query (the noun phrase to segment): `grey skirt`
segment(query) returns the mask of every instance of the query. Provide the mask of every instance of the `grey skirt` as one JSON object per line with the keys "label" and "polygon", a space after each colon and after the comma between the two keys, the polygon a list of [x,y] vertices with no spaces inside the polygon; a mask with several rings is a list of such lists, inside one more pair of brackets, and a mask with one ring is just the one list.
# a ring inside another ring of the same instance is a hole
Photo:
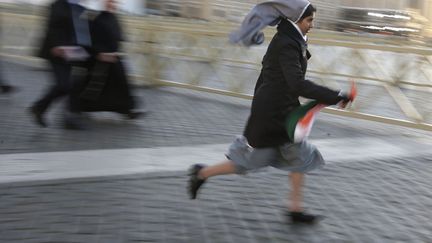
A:
{"label": "grey skirt", "polygon": [[236,138],[230,146],[226,156],[230,160],[236,165],[237,173],[241,174],[251,170],[256,170],[264,167],[269,166],[288,171],[305,173],[322,166],[325,164],[324,160],[321,154],[315,146],[304,141],[300,143],[287,143],[279,147],[259,148],[253,148],[248,144],[247,139],[243,136],[237,136]]}

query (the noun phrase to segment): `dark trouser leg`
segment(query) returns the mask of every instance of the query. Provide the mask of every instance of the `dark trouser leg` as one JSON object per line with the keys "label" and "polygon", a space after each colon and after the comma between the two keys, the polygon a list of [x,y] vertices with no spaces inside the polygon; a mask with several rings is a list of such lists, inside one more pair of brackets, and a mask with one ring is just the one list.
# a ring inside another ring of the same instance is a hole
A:
{"label": "dark trouser leg", "polygon": [[75,71],[71,78],[72,80],[72,86],[70,90],[70,94],[68,98],[67,107],[70,112],[75,113],[79,113],[81,112],[80,101],[80,97],[83,90],[86,84],[86,80],[85,80],[88,73],[88,67],[84,66],[80,66],[78,67],[74,67]]}
{"label": "dark trouser leg", "polygon": [[69,129],[80,130],[85,129],[85,125],[82,122],[82,118],[80,113],[82,110],[81,98],[81,94],[86,84],[86,79],[88,72],[89,63],[82,63],[73,67],[73,73],[75,73],[71,75],[71,86],[66,104],[66,111],[64,114],[64,128]]}
{"label": "dark trouser leg", "polygon": [[1,65],[0,66],[0,93],[8,93],[12,91],[13,91],[13,87],[5,82],[3,79]]}
{"label": "dark trouser leg", "polygon": [[71,67],[69,64],[62,62],[58,62],[52,61],[51,63],[53,71],[54,77],[54,84],[42,98],[35,103],[34,107],[36,107],[41,113],[45,112],[53,101],[61,97],[69,94],[72,86],[71,77]]}

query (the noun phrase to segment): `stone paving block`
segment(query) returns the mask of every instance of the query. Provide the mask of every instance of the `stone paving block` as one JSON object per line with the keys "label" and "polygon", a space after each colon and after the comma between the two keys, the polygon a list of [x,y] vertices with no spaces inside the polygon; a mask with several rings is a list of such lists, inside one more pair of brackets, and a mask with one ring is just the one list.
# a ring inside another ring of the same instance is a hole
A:
{"label": "stone paving block", "polygon": [[124,241],[120,238],[115,236],[108,236],[104,237],[99,237],[97,241],[95,242],[102,243],[117,243],[122,242]]}

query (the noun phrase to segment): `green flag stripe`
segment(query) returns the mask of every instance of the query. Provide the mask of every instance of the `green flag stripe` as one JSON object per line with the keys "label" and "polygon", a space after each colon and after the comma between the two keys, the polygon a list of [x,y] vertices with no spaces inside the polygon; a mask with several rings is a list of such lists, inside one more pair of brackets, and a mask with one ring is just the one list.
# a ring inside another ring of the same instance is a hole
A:
{"label": "green flag stripe", "polygon": [[297,124],[300,119],[305,116],[307,112],[319,104],[317,101],[311,101],[307,103],[296,108],[288,114],[288,115],[286,119],[285,125],[289,138],[291,142],[294,142],[294,135]]}

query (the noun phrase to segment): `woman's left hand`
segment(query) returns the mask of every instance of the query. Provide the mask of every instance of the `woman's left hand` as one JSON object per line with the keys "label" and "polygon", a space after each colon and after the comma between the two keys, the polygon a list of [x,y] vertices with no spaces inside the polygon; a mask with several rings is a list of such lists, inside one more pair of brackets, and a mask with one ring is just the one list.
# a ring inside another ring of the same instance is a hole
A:
{"label": "woman's left hand", "polygon": [[100,61],[103,62],[116,63],[118,60],[118,55],[115,53],[99,53],[96,58]]}

